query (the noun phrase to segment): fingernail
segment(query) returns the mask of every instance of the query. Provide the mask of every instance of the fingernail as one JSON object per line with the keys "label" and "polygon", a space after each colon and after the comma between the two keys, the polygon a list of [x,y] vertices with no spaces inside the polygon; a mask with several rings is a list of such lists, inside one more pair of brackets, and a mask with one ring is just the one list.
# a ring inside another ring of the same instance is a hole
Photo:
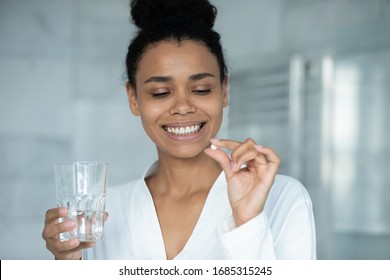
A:
{"label": "fingernail", "polygon": [[62,215],[66,215],[67,213],[67,208],[61,208],[59,209],[59,213],[62,217]]}
{"label": "fingernail", "polygon": [[255,160],[257,163],[264,164],[264,160],[263,160],[259,157],[255,157]]}
{"label": "fingernail", "polygon": [[230,165],[231,170],[234,171],[235,171],[235,170],[237,166],[238,165],[234,162],[231,162]]}
{"label": "fingernail", "polygon": [[211,138],[210,141],[217,142],[219,141],[219,139],[213,138]]}
{"label": "fingernail", "polygon": [[72,246],[76,246],[80,243],[79,242],[77,239],[73,239],[69,241],[69,245]]}
{"label": "fingernail", "polygon": [[66,228],[70,228],[74,226],[74,222],[70,220],[69,220],[65,222],[64,225]]}
{"label": "fingernail", "polygon": [[265,147],[261,145],[255,145],[255,148],[262,149]]}

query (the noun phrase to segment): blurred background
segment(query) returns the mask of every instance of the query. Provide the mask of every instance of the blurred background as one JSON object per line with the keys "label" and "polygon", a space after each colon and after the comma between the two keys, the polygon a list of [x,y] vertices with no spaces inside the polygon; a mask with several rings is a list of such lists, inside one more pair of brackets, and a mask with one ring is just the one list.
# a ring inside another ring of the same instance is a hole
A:
{"label": "blurred background", "polygon": [[[313,201],[317,232],[318,259],[390,259],[390,0],[210,0],[219,9],[215,29],[221,33],[230,71],[230,105],[226,111],[221,136],[241,140],[252,137],[259,143],[273,147],[283,159],[280,172],[298,178],[307,188]],[[0,0],[0,259],[52,259],[41,237],[46,210],[55,206],[53,163],[61,161],[100,160],[109,162],[109,185],[120,184],[139,177],[146,167],[155,160],[155,148],[144,133],[139,120],[130,113],[125,92],[124,63],[128,43],[135,30],[129,21],[128,0]]]}

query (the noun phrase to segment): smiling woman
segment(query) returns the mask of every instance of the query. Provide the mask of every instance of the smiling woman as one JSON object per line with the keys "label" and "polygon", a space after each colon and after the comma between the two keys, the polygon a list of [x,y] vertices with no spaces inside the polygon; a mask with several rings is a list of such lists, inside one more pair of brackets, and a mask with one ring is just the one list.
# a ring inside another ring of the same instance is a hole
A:
{"label": "smiling woman", "polygon": [[[315,232],[311,201],[304,187],[293,178],[277,175],[280,159],[271,148],[262,146],[249,139],[242,142],[215,138],[221,126],[224,108],[228,105],[228,77],[219,34],[212,29],[216,15],[216,8],[206,0],[144,0],[140,1],[132,0],[131,11],[134,22],[139,28],[139,32],[130,44],[126,60],[128,79],[126,87],[130,109],[133,114],[140,117],[145,131],[156,146],[158,160],[148,168],[140,179],[121,186],[108,188],[107,209],[110,216],[106,225],[104,242],[95,247],[95,243],[82,243],[74,239],[63,243],[58,240],[58,234],[72,229],[72,225],[57,222],[59,218],[66,216],[66,209],[56,208],[47,211],[43,236],[49,249],[57,259],[80,259],[82,250],[87,248],[88,258],[111,259],[315,259]],[[230,156],[225,150],[231,150]]]}
{"label": "smiling woman", "polygon": [[160,162],[164,161],[161,157],[171,154],[179,158],[206,157],[203,151],[209,144],[209,140],[216,136],[222,122],[223,108],[227,106],[227,86],[226,77],[221,83],[218,64],[215,57],[210,51],[197,41],[189,40],[178,42],[173,39],[168,39],[146,50],[139,62],[135,78],[136,86],[132,86],[128,82],[127,89],[131,109],[134,115],[140,115],[145,131],[157,146]]}

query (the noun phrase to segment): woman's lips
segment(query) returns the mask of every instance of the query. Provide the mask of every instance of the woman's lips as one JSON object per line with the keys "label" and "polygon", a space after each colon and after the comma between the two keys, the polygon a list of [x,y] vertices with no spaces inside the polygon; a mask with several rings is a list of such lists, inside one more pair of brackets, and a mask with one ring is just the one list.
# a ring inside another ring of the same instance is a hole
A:
{"label": "woman's lips", "polygon": [[194,136],[200,132],[205,124],[205,122],[198,122],[200,123],[184,124],[177,124],[163,125],[162,127],[168,134],[173,136],[175,137],[179,137]]}

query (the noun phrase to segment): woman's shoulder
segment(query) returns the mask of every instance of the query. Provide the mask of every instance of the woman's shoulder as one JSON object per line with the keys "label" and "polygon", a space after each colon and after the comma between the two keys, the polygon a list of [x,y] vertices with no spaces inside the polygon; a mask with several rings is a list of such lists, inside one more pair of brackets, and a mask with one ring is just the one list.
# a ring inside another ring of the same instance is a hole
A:
{"label": "woman's shoulder", "polygon": [[294,178],[286,175],[280,175],[278,174],[275,178],[275,180],[270,192],[268,200],[274,204],[283,201],[283,203],[291,204],[302,203],[306,203],[311,204],[311,200],[308,192],[305,186],[301,182]]}
{"label": "woman's shoulder", "polygon": [[[110,214],[114,214],[121,216],[124,212],[123,211],[126,207],[137,205],[142,201],[144,201],[147,196],[143,188],[143,177],[123,184],[114,185],[107,188],[106,195],[106,209]],[[117,214],[121,212],[122,214]]]}
{"label": "woman's shoulder", "polygon": [[278,174],[279,175],[276,175],[274,183],[274,187],[279,188],[283,188],[287,190],[287,191],[296,192],[305,192],[307,191],[304,185],[298,180],[292,177],[291,176]]}
{"label": "woman's shoulder", "polygon": [[110,196],[126,196],[132,193],[138,189],[139,189],[140,186],[142,186],[143,180],[143,178],[139,178],[126,183],[110,186],[107,189],[107,195]]}
{"label": "woman's shoulder", "polygon": [[126,183],[111,186],[107,188],[107,196],[112,197],[118,197],[123,199],[127,199],[133,197],[144,197],[150,195],[148,190],[144,179],[151,175],[156,169],[158,165],[158,162],[153,162],[138,179],[135,179]]}

